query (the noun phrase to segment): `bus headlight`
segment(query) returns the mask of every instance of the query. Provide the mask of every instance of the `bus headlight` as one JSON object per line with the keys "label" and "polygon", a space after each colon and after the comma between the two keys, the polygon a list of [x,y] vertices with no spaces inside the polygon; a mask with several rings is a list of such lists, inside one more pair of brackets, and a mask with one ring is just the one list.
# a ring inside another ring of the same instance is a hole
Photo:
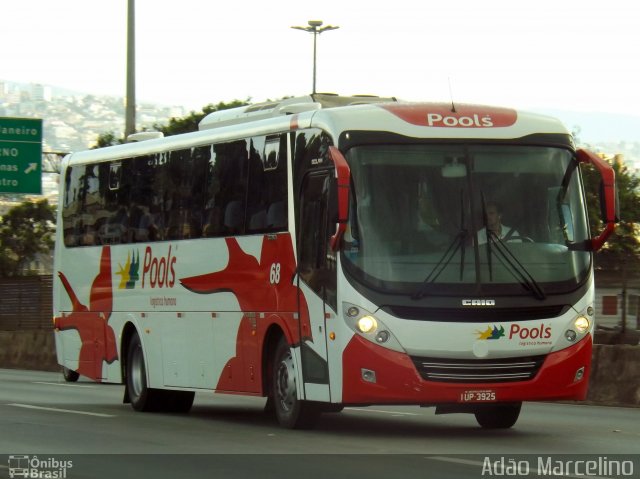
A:
{"label": "bus headlight", "polygon": [[343,317],[348,326],[361,337],[371,342],[389,349],[401,352],[405,352],[397,339],[385,324],[373,314],[361,307],[346,302],[342,304]]}
{"label": "bus headlight", "polygon": [[590,323],[588,319],[584,316],[578,316],[574,321],[574,328],[581,334],[582,334],[589,330],[590,326]]}
{"label": "bus headlight", "polygon": [[376,320],[373,316],[369,315],[366,315],[359,318],[356,324],[359,331],[363,333],[373,333],[378,329],[378,324]]}

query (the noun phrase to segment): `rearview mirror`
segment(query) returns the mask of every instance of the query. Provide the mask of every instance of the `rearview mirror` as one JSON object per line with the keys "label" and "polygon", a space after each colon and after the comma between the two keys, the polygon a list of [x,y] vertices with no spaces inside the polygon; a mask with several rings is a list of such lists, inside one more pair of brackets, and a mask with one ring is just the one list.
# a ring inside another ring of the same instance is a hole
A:
{"label": "rearview mirror", "polygon": [[587,246],[589,250],[596,251],[602,247],[608,238],[615,230],[615,224],[619,219],[617,191],[615,181],[615,172],[609,164],[596,155],[589,151],[584,149],[580,149],[576,151],[576,157],[579,162],[592,164],[599,172],[601,177],[600,196],[602,221],[605,223],[605,228],[598,237],[592,238]]}
{"label": "rearview mirror", "polygon": [[330,204],[335,204],[337,208],[337,221],[335,234],[331,237],[330,244],[332,250],[337,252],[342,238],[346,230],[348,220],[349,204],[350,182],[350,169],[342,153],[335,146],[329,146],[329,155],[335,167],[336,181],[336,189],[334,195],[335,200],[330,201]]}

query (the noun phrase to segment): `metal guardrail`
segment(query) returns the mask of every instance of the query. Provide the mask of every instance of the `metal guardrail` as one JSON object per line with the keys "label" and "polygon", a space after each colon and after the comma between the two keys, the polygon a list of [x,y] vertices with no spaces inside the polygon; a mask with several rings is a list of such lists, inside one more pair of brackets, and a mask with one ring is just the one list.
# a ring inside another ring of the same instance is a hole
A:
{"label": "metal guardrail", "polygon": [[0,330],[5,331],[42,329],[53,329],[52,317],[53,313],[52,292],[52,275],[44,275],[42,276],[35,276],[17,277],[0,279]]}

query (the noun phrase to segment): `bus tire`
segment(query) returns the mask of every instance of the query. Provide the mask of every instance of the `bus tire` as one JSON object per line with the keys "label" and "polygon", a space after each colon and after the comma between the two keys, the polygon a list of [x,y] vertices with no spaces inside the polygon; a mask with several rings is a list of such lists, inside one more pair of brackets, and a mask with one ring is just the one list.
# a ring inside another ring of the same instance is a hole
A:
{"label": "bus tire", "polygon": [[74,382],[78,381],[79,377],[79,373],[66,367],[63,367],[62,370],[63,376],[66,382]]}
{"label": "bus tire", "polygon": [[195,393],[192,391],[162,391],[164,394],[163,400],[161,405],[161,409],[166,412],[177,413],[188,413],[192,407],[194,401]]}
{"label": "bus tire", "polygon": [[343,411],[344,409],[344,405],[340,403],[329,403],[331,404],[326,404],[321,407],[322,412],[325,413],[339,413]]}
{"label": "bus tire", "polygon": [[505,429],[510,428],[516,423],[520,413],[522,403],[488,405],[480,408],[475,411],[475,417],[478,423],[482,428],[491,429]]}
{"label": "bus tire", "polygon": [[296,367],[291,350],[284,336],[276,348],[273,365],[272,378],[272,384],[273,406],[278,423],[282,426],[291,429],[308,429],[313,428],[321,412],[317,405],[297,398],[297,374]]}
{"label": "bus tire", "polygon": [[130,401],[133,408],[137,411],[146,412],[162,410],[163,396],[164,391],[150,388],[147,387],[146,370],[143,348],[137,332],[134,332],[129,343],[127,355],[127,364],[126,385]]}

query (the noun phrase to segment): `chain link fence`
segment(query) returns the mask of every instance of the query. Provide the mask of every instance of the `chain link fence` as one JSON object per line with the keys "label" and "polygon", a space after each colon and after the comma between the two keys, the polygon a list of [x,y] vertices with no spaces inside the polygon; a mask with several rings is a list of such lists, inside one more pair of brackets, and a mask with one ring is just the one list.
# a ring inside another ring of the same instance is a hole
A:
{"label": "chain link fence", "polygon": [[53,329],[52,319],[53,315],[52,292],[52,275],[43,275],[41,276],[31,276],[0,279],[0,331],[35,330]]}

